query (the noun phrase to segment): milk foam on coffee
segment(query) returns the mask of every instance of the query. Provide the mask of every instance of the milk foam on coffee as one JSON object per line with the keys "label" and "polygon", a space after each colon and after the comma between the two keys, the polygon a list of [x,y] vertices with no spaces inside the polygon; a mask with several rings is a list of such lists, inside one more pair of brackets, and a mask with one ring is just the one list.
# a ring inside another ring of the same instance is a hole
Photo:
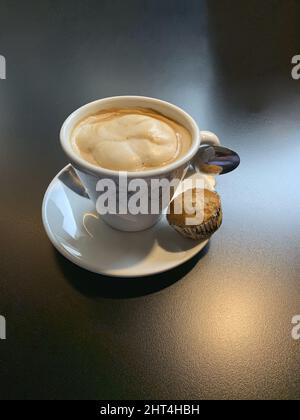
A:
{"label": "milk foam on coffee", "polygon": [[139,108],[135,109],[122,109],[105,110],[90,116],[80,122],[74,130],[71,139],[74,150],[85,160],[95,165],[108,169],[121,171],[142,171],[161,167],[173,162],[186,154],[191,146],[192,140],[189,131],[178,123],[152,110]]}

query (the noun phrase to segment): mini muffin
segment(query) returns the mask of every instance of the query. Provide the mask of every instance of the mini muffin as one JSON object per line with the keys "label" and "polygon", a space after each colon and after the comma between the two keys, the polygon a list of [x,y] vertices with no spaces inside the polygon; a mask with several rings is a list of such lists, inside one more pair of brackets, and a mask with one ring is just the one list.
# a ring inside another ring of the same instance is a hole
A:
{"label": "mini muffin", "polygon": [[207,240],[218,230],[222,223],[222,215],[221,200],[219,196],[216,192],[205,189],[197,189],[195,188],[179,195],[172,201],[169,207],[167,217],[169,224],[178,232],[185,237],[196,240]]}

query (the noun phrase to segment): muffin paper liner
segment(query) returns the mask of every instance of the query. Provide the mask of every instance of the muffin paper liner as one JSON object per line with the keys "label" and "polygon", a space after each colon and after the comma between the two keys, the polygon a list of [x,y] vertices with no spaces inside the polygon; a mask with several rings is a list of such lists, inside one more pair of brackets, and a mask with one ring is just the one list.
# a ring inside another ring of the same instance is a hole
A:
{"label": "muffin paper liner", "polygon": [[170,224],[177,232],[186,237],[195,240],[206,240],[210,238],[221,226],[223,217],[222,209],[221,206],[218,210],[208,221],[196,226],[179,226],[174,224]]}

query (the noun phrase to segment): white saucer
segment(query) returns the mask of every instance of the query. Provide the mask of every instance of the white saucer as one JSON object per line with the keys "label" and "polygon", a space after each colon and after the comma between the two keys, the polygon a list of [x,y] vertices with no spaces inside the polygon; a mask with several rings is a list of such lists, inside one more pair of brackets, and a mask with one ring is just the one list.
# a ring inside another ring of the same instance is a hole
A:
{"label": "white saucer", "polygon": [[[57,250],[68,259],[79,266],[93,272],[108,276],[127,277],[137,277],[157,274],[174,268],[184,263],[193,257],[205,247],[208,241],[202,242],[196,242],[182,237],[169,226],[164,215],[158,224],[146,231],[135,233],[122,232],[115,230],[104,223],[96,212],[93,204],[89,199],[75,193],[60,180],[62,173],[68,169],[67,165],[53,180],[46,191],[42,208],[42,214],[44,226],[49,239]],[[214,184],[214,179],[210,177],[205,177],[206,185],[213,190]]]}

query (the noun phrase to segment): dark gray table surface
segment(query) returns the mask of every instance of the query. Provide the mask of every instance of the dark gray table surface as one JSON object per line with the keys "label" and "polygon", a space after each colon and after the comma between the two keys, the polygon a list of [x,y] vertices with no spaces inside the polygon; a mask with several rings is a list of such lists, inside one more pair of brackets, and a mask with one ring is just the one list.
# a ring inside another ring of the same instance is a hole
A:
{"label": "dark gray table surface", "polygon": [[[300,141],[300,82],[291,79],[291,57],[300,53],[299,1],[271,1],[131,0],[59,2],[0,0],[0,53],[7,58],[7,80],[0,80],[0,173],[1,177],[0,312],[7,320],[7,341],[0,341],[0,398],[103,399],[300,398],[300,343],[291,339],[292,317],[300,312],[300,226],[299,222],[300,200],[299,175]],[[170,101],[186,109],[203,128],[215,131],[226,145],[240,152],[242,164],[236,172],[219,179],[218,190],[223,197],[224,224],[203,253],[189,263],[166,274],[144,279],[111,279],[91,274],[74,266],[58,254],[49,243],[41,223],[41,201],[49,182],[67,162],[59,146],[58,135],[61,124],[69,113],[81,105],[95,99],[122,94],[153,96]]]}

